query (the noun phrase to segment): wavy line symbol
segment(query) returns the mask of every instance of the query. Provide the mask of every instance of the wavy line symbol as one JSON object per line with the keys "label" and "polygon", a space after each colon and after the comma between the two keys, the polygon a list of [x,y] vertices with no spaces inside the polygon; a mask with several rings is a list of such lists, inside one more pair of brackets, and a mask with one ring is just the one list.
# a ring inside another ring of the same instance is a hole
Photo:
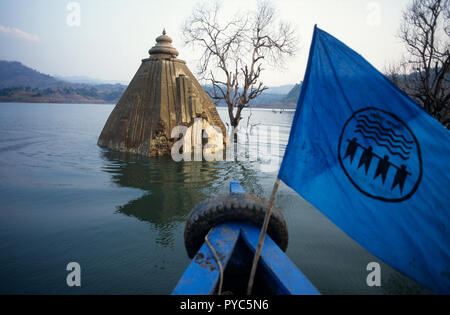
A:
{"label": "wavy line symbol", "polygon": [[384,127],[380,122],[372,120],[366,115],[361,115],[357,117],[357,121],[356,127],[354,132],[361,134],[364,138],[369,139],[374,141],[378,146],[386,148],[390,154],[398,156],[404,160],[408,160],[411,153],[413,149],[412,143],[405,136],[397,134],[394,130]]}
{"label": "wavy line symbol", "polygon": [[394,130],[393,129],[384,127],[381,123],[375,120],[375,121],[370,119],[368,116],[362,114],[357,117],[365,119],[366,122],[370,124],[379,126],[381,129],[394,137],[398,139],[399,138],[405,142],[407,144],[413,144],[414,142],[415,141],[409,140],[403,135],[396,134]]}
{"label": "wavy line symbol", "polygon": [[391,134],[383,132],[378,126],[374,125],[370,125],[367,121],[360,119],[357,120],[358,123],[363,125],[367,128],[374,131],[375,132],[381,137],[385,137],[389,138],[392,142],[402,146],[405,150],[410,150],[414,147],[409,146],[410,143],[403,140],[399,140],[399,138],[394,138]]}
{"label": "wavy line symbol", "polygon": [[405,156],[398,152],[393,151],[390,147],[386,145],[379,142],[378,141],[377,139],[371,136],[364,134],[364,132],[359,129],[358,128],[355,132],[355,133],[359,133],[368,139],[374,140],[377,145],[384,147],[393,155],[396,155],[403,159],[405,161],[409,159],[409,156]]}
{"label": "wavy line symbol", "polygon": [[358,132],[358,130],[361,130],[367,134],[375,135],[377,139],[381,142],[386,142],[393,148],[400,149],[405,155],[409,155],[410,151],[412,148],[411,147],[407,147],[407,149],[404,149],[404,147],[400,145],[396,145],[394,144],[387,138],[380,137],[376,132],[369,130],[368,130],[362,125],[357,125],[357,130],[354,132]]}

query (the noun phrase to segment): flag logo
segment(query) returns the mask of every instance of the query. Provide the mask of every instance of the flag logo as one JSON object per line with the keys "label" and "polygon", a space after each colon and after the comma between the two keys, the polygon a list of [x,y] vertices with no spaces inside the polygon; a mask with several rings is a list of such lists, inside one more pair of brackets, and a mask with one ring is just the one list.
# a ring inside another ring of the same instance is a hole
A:
{"label": "flag logo", "polygon": [[351,183],[362,193],[372,198],[388,202],[400,202],[408,199],[416,192],[422,177],[422,163],[420,147],[416,137],[408,126],[394,114],[375,108],[365,108],[356,112],[348,119],[343,128],[340,136],[338,152],[340,165]]}

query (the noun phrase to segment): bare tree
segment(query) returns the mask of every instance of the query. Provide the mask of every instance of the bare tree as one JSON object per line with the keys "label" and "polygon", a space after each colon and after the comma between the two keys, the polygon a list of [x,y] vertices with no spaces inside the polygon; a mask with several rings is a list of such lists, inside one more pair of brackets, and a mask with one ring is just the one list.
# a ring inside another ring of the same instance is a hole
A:
{"label": "bare tree", "polygon": [[228,112],[231,126],[236,128],[242,118],[241,114],[243,109],[249,107],[252,100],[256,98],[267,88],[260,79],[264,64],[271,66],[282,66],[285,56],[292,56],[295,52],[297,44],[297,38],[293,27],[289,24],[277,22],[275,11],[268,1],[259,1],[256,11],[236,16],[232,19],[224,22],[221,18],[223,15],[220,3],[216,2],[196,6],[191,15],[185,22],[183,26],[183,34],[185,43],[201,48],[202,54],[200,61],[199,74],[203,80],[212,85],[212,90],[207,92],[211,98],[217,102],[223,100],[228,107]]}
{"label": "bare tree", "polygon": [[418,102],[424,109],[447,127],[450,127],[450,55],[449,51],[450,39],[450,0],[414,0],[403,13],[403,22],[400,29],[400,38],[405,43],[408,53],[397,67],[390,67],[391,78],[401,88]]}

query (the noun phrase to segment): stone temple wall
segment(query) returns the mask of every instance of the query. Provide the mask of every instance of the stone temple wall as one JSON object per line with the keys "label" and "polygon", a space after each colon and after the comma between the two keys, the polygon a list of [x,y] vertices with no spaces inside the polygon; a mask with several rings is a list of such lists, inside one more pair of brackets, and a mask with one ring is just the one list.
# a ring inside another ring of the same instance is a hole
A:
{"label": "stone temple wall", "polygon": [[[107,120],[98,140],[98,145],[117,151],[134,153],[151,157],[156,156],[170,155],[171,148],[175,140],[170,137],[173,128],[180,125],[189,127],[193,126],[196,118],[202,118],[204,129],[211,125],[220,128],[225,138],[226,129],[209,97],[183,61],[177,58],[178,52],[171,44],[172,40],[164,33],[156,39],[157,44],[149,50],[150,58],[142,60],[142,64]],[[182,150],[189,151],[189,147]]]}

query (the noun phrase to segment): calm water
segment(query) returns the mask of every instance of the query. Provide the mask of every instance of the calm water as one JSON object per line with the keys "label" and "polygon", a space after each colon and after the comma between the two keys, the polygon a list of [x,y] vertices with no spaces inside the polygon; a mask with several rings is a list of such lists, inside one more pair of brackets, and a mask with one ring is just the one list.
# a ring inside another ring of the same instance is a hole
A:
{"label": "calm water", "polygon": [[[189,263],[183,244],[183,231],[186,218],[193,207],[207,197],[228,191],[230,180],[239,180],[247,191],[269,197],[277,172],[263,173],[259,167],[268,161],[202,162],[174,162],[169,158],[150,159],[112,152],[98,147],[95,142],[114,105],[17,104],[0,104],[0,263],[0,293],[79,294],[102,293],[113,294],[169,294]],[[380,288],[370,288],[366,286],[367,263],[378,260],[360,247],[287,186],[282,183],[276,203],[282,210],[288,223],[290,243],[287,253],[323,294],[358,294],[421,293],[425,292],[421,287],[381,263],[382,275]],[[278,126],[280,131],[280,158],[284,151],[294,113],[253,110],[250,124]],[[81,288],[69,288],[66,284],[66,265],[73,261],[81,264]],[[225,110],[219,110],[223,120],[228,121]],[[242,126],[246,125],[248,117],[243,117]]]}

